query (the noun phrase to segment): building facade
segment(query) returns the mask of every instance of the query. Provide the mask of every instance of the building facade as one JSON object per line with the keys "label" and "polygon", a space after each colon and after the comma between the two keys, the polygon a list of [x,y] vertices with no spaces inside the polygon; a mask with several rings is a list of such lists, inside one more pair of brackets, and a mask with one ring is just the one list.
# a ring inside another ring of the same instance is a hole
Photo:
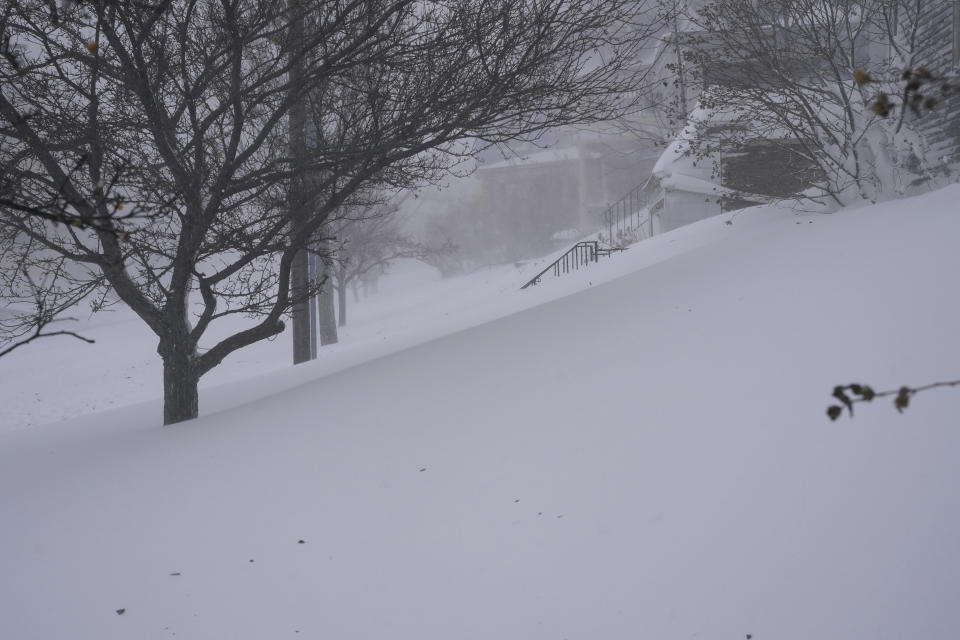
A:
{"label": "building facade", "polygon": [[[936,96],[938,103],[930,113],[914,120],[913,125],[923,136],[927,144],[929,160],[942,171],[954,174],[960,171],[960,0],[925,1],[922,6],[918,28],[919,45],[914,57],[918,65],[924,66],[938,77],[950,79],[953,89]],[[908,24],[900,28],[909,28]]]}

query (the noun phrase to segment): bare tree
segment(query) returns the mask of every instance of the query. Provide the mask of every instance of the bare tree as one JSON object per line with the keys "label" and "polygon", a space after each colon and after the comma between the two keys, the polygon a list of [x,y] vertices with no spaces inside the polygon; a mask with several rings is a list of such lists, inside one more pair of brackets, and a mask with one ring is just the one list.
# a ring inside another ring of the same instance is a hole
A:
{"label": "bare tree", "polygon": [[354,217],[344,217],[330,233],[336,238],[337,245],[331,261],[333,283],[337,296],[338,326],[347,325],[347,291],[358,283],[382,275],[390,264],[401,259],[427,260],[434,255],[447,253],[453,248],[449,245],[429,246],[417,240],[402,230],[396,215],[396,206],[390,206],[364,211]]}
{"label": "bare tree", "polygon": [[718,147],[732,149],[758,138],[775,145],[817,170],[819,192],[807,192],[843,204],[855,198],[874,199],[888,191],[899,193],[930,177],[922,162],[922,143],[918,136],[866,108],[882,93],[895,86],[903,69],[909,69],[916,44],[921,5],[917,0],[782,0],[758,3],[751,0],[713,0],[691,18],[700,30],[686,35],[687,55],[699,75],[700,103],[711,116],[699,123],[702,135],[692,136],[694,151],[705,155]]}
{"label": "bare tree", "polygon": [[338,343],[339,339],[335,298],[335,280],[337,253],[337,238],[329,237],[322,239],[314,244],[314,256],[316,268],[315,278],[316,295],[317,333],[316,339],[321,346]]}
{"label": "bare tree", "polygon": [[[57,23],[50,22],[45,2],[8,4],[7,33],[23,47],[26,64],[15,73],[8,64],[1,68],[0,117],[8,127],[0,157],[29,197],[58,183],[81,219],[103,224],[54,230],[41,221],[0,209],[3,223],[30,242],[86,268],[68,275],[78,284],[101,290],[108,286],[156,333],[164,374],[164,423],[174,423],[198,415],[198,379],[236,350],[283,331],[283,316],[310,293],[291,285],[293,263],[330,216],[371,186],[404,186],[436,179],[476,148],[475,139],[488,144],[535,137],[547,127],[609,119],[624,112],[620,93],[637,85],[631,71],[637,48],[653,28],[645,21],[644,3],[633,0],[503,0],[426,3],[417,1],[305,0],[286,4],[268,0],[170,0],[161,8],[100,0],[62,9]],[[125,167],[115,187],[127,208],[154,208],[156,214],[118,238],[105,204],[93,195],[117,167]],[[304,103],[318,125],[316,142],[293,158],[287,143],[293,107]],[[247,327],[204,347],[200,343],[213,323],[240,314],[252,319]],[[42,269],[27,244],[19,243],[20,256],[31,268]],[[305,24],[302,36],[289,37],[295,24]],[[71,173],[79,157],[86,158],[81,170]]]}

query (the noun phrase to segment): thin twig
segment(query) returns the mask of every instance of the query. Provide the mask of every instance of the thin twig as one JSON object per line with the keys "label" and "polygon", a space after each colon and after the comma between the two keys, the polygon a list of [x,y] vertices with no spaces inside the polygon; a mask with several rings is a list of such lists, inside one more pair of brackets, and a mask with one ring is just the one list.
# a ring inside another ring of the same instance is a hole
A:
{"label": "thin twig", "polygon": [[841,402],[841,405],[830,405],[827,409],[827,415],[832,420],[839,418],[845,406],[852,418],[853,414],[853,404],[865,402],[872,402],[875,398],[894,397],[894,406],[899,413],[908,407],[912,396],[918,393],[938,388],[960,386],[960,380],[945,381],[930,383],[915,387],[903,386],[899,388],[876,392],[868,385],[854,383],[847,385],[839,385],[834,388],[832,396]]}
{"label": "thin twig", "polygon": [[1,350],[0,351],[0,358],[6,355],[14,350],[31,342],[39,338],[50,337],[61,335],[71,336],[87,343],[91,344],[95,343],[95,340],[78,334],[74,332],[64,330],[46,333],[42,331],[43,327],[48,323],[43,323],[38,325],[33,335],[27,338],[17,342]]}

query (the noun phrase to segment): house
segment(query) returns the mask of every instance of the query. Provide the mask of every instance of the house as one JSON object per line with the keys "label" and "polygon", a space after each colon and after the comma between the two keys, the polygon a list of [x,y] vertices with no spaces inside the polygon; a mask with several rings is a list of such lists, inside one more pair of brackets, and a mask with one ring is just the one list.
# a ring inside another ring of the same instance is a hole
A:
{"label": "house", "polygon": [[[724,44],[711,34],[687,25],[690,30],[670,32],[664,39],[654,64],[662,80],[657,100],[673,113],[672,122],[676,128],[673,139],[653,168],[647,206],[651,214],[650,226],[653,233],[667,231],[720,213],[775,200],[794,197],[809,187],[820,175],[813,163],[798,154],[798,144],[785,129],[774,127],[761,132],[752,129],[749,121],[734,109],[716,110],[709,106],[708,92],[722,91],[735,92],[747,87],[756,88],[761,74],[748,61],[731,59],[723,50]],[[783,33],[760,29],[760,36],[775,41],[777,46],[790,50]],[[801,74],[804,61],[798,60],[793,65]]]}
{"label": "house", "polygon": [[[671,143],[661,156],[656,146],[610,136],[571,135],[550,150],[527,149],[514,158],[489,161],[479,169],[487,212],[515,236],[504,240],[546,251],[602,224],[611,242],[636,238],[638,225],[645,235],[669,230],[720,213],[774,200],[794,198],[825,182],[831,170],[808,147],[814,137],[798,138],[796,130],[768,122],[762,129],[727,105],[725,112],[711,107],[709,97],[719,92],[760,91],[771,100],[796,100],[764,77],[765,69],[748,56],[729,54],[730,37],[721,38],[699,28],[692,20],[678,20],[666,32],[650,64],[660,83],[646,99],[661,106],[660,112],[646,115]],[[847,83],[846,71],[837,71],[803,39],[801,23],[780,12],[776,1],[763,5],[762,21],[753,24],[745,46],[760,43],[776,57],[784,79],[793,78]],[[960,63],[960,0],[920,3],[919,45],[914,58],[940,76],[956,76]],[[935,114],[910,122],[944,173],[960,170],[960,89],[944,95]],[[885,64],[889,51],[876,51],[888,34],[868,30],[850,38],[857,63]],[[705,3],[689,0],[691,11]]]}
{"label": "house", "polygon": [[[939,77],[951,77],[956,79],[960,71],[960,0],[945,0],[941,2],[926,2],[922,4],[918,27],[919,45],[914,57],[918,65],[923,65]],[[912,124],[923,136],[928,146],[928,159],[943,171],[955,174],[960,170],[960,88],[955,81],[953,91],[937,96],[938,103],[932,113],[914,120]],[[908,28],[909,25],[899,24],[900,28]]]}
{"label": "house", "polygon": [[636,137],[628,132],[592,130],[558,131],[550,148],[529,147],[513,150],[513,156],[506,158],[486,155],[475,173],[480,183],[479,215],[487,217],[487,227],[499,230],[497,242],[502,243],[505,259],[516,260],[551,251],[599,228],[602,213],[614,202],[647,179],[662,149],[649,140]]}

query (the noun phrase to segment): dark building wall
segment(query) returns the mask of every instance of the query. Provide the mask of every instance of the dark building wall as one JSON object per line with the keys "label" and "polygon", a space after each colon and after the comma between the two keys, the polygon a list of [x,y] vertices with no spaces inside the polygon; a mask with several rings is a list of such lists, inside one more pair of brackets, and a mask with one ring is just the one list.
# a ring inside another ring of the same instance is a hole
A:
{"label": "dark building wall", "polygon": [[738,146],[736,151],[721,153],[721,185],[748,194],[757,194],[779,198],[792,198],[811,185],[823,179],[823,175],[816,165],[802,155],[800,145],[790,140],[758,140],[746,142]]}
{"label": "dark building wall", "polygon": [[[956,51],[956,23],[955,12],[960,12],[960,4],[950,0],[925,1],[919,26],[920,46],[915,58],[918,65],[923,65],[939,77],[956,75],[958,70],[955,62],[960,51]],[[914,127],[923,135],[929,147],[929,154],[934,161],[945,168],[960,168],[960,91],[956,89],[944,96],[938,96],[939,102],[933,112],[918,118],[912,118]]]}

